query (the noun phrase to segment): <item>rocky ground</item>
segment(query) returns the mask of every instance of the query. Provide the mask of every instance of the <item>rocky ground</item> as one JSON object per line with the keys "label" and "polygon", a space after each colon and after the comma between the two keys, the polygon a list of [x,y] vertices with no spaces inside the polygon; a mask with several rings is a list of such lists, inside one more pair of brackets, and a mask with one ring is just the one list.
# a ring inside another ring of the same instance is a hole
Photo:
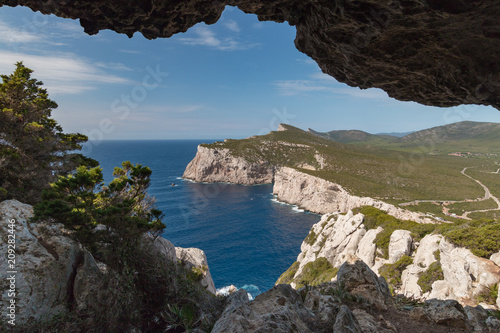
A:
{"label": "rocky ground", "polygon": [[[453,245],[440,234],[428,234],[417,242],[409,230],[396,230],[392,232],[388,246],[388,254],[384,255],[383,251],[374,242],[376,236],[384,230],[380,227],[367,230],[363,223],[364,217],[361,213],[355,215],[351,212],[344,215],[340,214],[328,214],[323,216],[321,220],[312,227],[310,235],[302,244],[293,276],[290,281],[299,278],[307,264],[315,262],[319,258],[324,258],[334,267],[339,267],[349,258],[354,256],[360,259],[377,274],[383,271],[385,267],[394,267],[404,257],[408,257],[408,262],[402,268],[398,276],[394,276],[396,287],[394,291],[407,297],[420,300],[437,299],[443,300],[450,299],[456,300],[465,305],[476,305],[482,301],[481,295],[499,284],[500,280],[499,253],[493,254],[490,260],[476,256],[470,250]],[[437,267],[441,272],[442,276],[423,282],[418,279],[432,268]],[[483,308],[500,309],[500,295],[490,304],[482,303]],[[292,287],[297,284],[292,281]],[[429,290],[424,290],[427,284]]]}

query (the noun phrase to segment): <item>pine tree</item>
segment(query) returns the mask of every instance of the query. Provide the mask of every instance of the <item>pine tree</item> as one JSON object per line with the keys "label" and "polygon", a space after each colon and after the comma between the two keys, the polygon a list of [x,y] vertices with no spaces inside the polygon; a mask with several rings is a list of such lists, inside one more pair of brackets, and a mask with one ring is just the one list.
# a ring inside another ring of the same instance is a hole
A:
{"label": "pine tree", "polygon": [[22,62],[17,62],[15,71],[9,75],[0,75],[3,81],[0,85],[0,200],[13,198],[26,203],[35,203],[39,201],[42,190],[48,187],[49,182],[55,181],[58,175],[65,174],[82,164],[96,166],[96,162],[75,152],[82,148],[81,144],[87,141],[87,136],[80,134],[64,134],[62,128],[51,116],[52,110],[59,106],[48,97],[47,90],[42,87],[43,83],[31,77],[32,70],[24,66]]}

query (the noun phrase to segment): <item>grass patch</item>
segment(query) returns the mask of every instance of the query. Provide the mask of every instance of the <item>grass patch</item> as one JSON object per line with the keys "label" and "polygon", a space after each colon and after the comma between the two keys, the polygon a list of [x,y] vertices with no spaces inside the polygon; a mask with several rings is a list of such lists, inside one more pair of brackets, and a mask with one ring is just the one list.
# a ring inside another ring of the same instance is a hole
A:
{"label": "grass patch", "polygon": [[300,265],[301,264],[297,261],[296,261],[280,276],[275,284],[289,284],[292,282],[295,275]]}
{"label": "grass patch", "polygon": [[393,264],[386,264],[381,267],[379,271],[380,275],[384,277],[390,286],[392,286],[392,290],[401,286],[401,279],[402,273],[407,267],[413,263],[413,259],[411,257],[404,255],[403,257]]}
{"label": "grass patch", "polygon": [[318,235],[311,229],[309,234],[308,234],[304,240],[305,243],[311,245],[312,245],[316,242],[317,238]]}
{"label": "grass patch", "polygon": [[499,284],[494,284],[487,288],[482,292],[482,293],[478,295],[478,302],[482,302],[493,305],[496,304],[496,301],[498,297]]}
{"label": "grass patch", "polygon": [[299,289],[305,285],[312,286],[318,285],[322,283],[331,281],[331,279],[335,277],[338,271],[338,268],[334,268],[328,261],[325,257],[320,257],[313,262],[307,263],[304,267],[300,275],[295,278],[294,281]]}
{"label": "grass patch", "polygon": [[400,220],[390,215],[385,212],[371,206],[366,206],[354,209],[354,213],[361,213],[365,215],[364,222],[363,222],[367,230],[382,227],[383,229],[376,237],[374,241],[378,249],[382,250],[382,257],[387,259],[389,250],[390,237],[395,230],[406,230],[411,231],[414,240],[418,241],[426,235],[434,231],[435,229],[435,225],[429,224],[422,224],[411,221]]}
{"label": "grass patch", "polygon": [[[428,292],[432,290],[432,284],[436,281],[445,279],[444,277],[440,262],[439,260],[432,263],[427,270],[421,273],[417,282],[421,289],[423,293]],[[437,253],[434,253],[435,258]],[[440,251],[435,251],[438,252]]]}
{"label": "grass patch", "polygon": [[470,218],[474,220],[488,219],[489,220],[500,220],[500,210],[495,210],[497,211],[481,212],[477,212],[471,213],[467,216]]}
{"label": "grass patch", "polygon": [[494,209],[498,207],[498,206],[495,201],[491,198],[490,199],[481,201],[465,202],[451,204],[447,207],[449,207],[449,212],[454,214],[461,215],[466,212],[471,211],[490,209]]}

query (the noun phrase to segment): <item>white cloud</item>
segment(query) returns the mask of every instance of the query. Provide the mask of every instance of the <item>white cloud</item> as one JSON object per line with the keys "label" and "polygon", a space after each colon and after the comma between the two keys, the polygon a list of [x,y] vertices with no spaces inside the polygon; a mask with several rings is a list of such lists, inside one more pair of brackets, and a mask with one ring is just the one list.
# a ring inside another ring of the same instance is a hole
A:
{"label": "white cloud", "polygon": [[98,84],[118,84],[131,83],[128,79],[107,73],[97,66],[89,62],[89,61],[74,54],[46,55],[33,55],[4,51],[0,51],[0,73],[8,74],[12,72],[14,68],[14,64],[19,61],[23,61],[24,65],[34,70],[34,77],[44,82],[45,86],[51,94],[76,94],[96,89]]}
{"label": "white cloud", "polygon": [[108,69],[116,71],[131,71],[133,70],[122,63],[117,63],[113,62],[109,63],[100,62],[96,62],[95,65],[101,68]]}
{"label": "white cloud", "polygon": [[5,22],[0,22],[0,42],[11,44],[24,43],[31,43],[36,41],[40,41],[41,39],[40,37],[27,31],[12,27],[8,26]]}
{"label": "white cloud", "polygon": [[252,48],[260,44],[252,43],[242,43],[232,38],[218,38],[214,32],[210,28],[205,25],[197,25],[190,30],[190,33],[196,35],[193,37],[181,37],[177,40],[186,45],[199,46],[204,46],[219,50],[226,51],[244,50]]}
{"label": "white cloud", "polygon": [[225,22],[224,21],[224,26],[228,29],[234,32],[240,32],[240,28],[237,22],[233,20],[229,20]]}
{"label": "white cloud", "polygon": [[273,82],[278,88],[279,94],[287,96],[295,95],[308,92],[322,91],[326,91],[331,89],[330,87],[319,85],[312,81],[306,80],[281,80]]}
{"label": "white cloud", "polygon": [[280,95],[289,96],[304,94],[315,92],[325,92],[331,94],[335,94],[348,95],[357,98],[383,98],[388,97],[386,93],[383,90],[374,88],[364,90],[354,87],[344,87],[344,85],[339,83],[333,78],[325,74],[320,75],[322,76],[313,74],[311,77],[317,80],[281,80],[273,82],[273,83],[277,88]]}

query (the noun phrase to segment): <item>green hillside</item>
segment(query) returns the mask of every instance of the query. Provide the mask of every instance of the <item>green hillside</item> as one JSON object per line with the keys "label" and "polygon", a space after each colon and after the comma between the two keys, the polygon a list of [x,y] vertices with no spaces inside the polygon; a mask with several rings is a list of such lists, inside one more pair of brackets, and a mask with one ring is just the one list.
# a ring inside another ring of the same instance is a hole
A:
{"label": "green hillside", "polygon": [[[448,154],[457,152],[486,155],[487,154],[500,154],[500,123],[495,123],[464,121],[460,122],[426,129],[409,134],[400,138],[384,135],[374,135],[360,131],[332,131],[325,133],[321,133],[310,129],[310,132],[324,138],[339,142],[359,145],[372,146],[386,149],[411,152],[417,152],[431,154]],[[361,132],[365,134],[355,135],[349,133]]]}
{"label": "green hillside", "polygon": [[[290,166],[305,172],[340,184],[356,195],[381,198],[394,202],[401,202],[415,200],[455,200],[474,199],[484,195],[483,189],[474,181],[464,176],[459,172],[466,167],[477,167],[489,164],[492,169],[495,163],[492,159],[476,158],[462,158],[444,155],[430,155],[426,153],[412,153],[379,148],[372,146],[346,144],[335,142],[288,125],[283,125],[287,130],[241,140],[228,140],[204,146],[212,148],[228,148],[237,156],[241,156],[250,161],[266,161],[279,166]],[[327,164],[322,170],[320,164],[316,158],[319,154]]]}

